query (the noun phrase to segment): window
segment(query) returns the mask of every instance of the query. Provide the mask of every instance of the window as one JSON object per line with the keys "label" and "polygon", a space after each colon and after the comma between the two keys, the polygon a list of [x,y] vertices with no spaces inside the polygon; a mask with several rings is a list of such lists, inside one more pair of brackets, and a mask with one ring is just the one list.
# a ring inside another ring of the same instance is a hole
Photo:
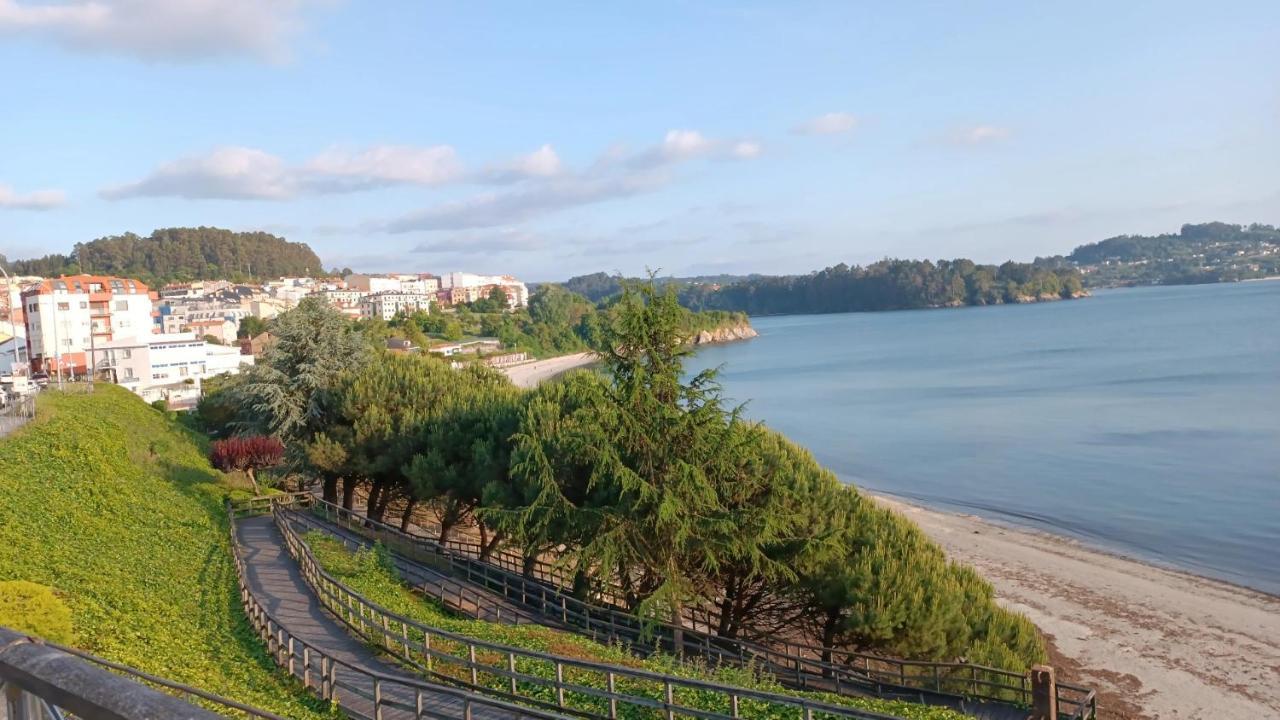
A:
{"label": "window", "polygon": [[123,359],[131,359],[132,353],[130,348],[125,348],[120,351],[121,353],[120,357]]}
{"label": "window", "polygon": [[68,311],[70,308],[70,304],[67,302],[60,302],[56,304],[59,311]]}
{"label": "window", "polygon": [[128,310],[128,300],[117,300],[115,303],[115,310],[120,311],[124,311]]}
{"label": "window", "polygon": [[127,367],[123,369],[123,377],[128,380],[129,379],[135,379],[134,370],[132,367]]}
{"label": "window", "polygon": [[91,293],[101,293],[105,291],[103,284],[99,282],[91,282],[89,288]]}
{"label": "window", "polygon": [[185,366],[179,368],[179,377],[188,377],[188,368]]}
{"label": "window", "polygon": [[79,304],[80,309],[87,309],[89,304],[85,301],[81,301]]}

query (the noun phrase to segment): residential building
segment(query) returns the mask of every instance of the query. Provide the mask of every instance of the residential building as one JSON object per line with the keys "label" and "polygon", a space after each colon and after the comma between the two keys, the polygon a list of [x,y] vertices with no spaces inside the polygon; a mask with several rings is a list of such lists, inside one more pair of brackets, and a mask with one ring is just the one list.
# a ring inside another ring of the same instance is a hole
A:
{"label": "residential building", "polygon": [[237,339],[238,321],[221,318],[210,318],[212,319],[196,320],[188,323],[185,331],[193,332],[198,338],[211,337],[223,344],[234,343]]}
{"label": "residential building", "polygon": [[366,294],[391,291],[420,294],[434,293],[441,288],[441,280],[432,274],[393,274],[385,275],[373,274],[353,273],[344,278],[348,290],[362,292]]}
{"label": "residential building", "polygon": [[253,363],[253,357],[241,355],[238,348],[208,344],[193,333],[174,333],[108,341],[98,352],[97,373],[130,390],[149,402],[164,400],[171,409],[185,409],[193,406],[200,399],[203,379],[222,373],[238,373],[242,367]]}
{"label": "residential building", "polygon": [[90,364],[90,356],[96,347],[113,340],[150,335],[154,329],[152,295],[145,284],[131,279],[86,274],[43,280],[22,291],[21,300],[25,312],[28,353],[33,370],[83,375]]}
{"label": "residential building", "polygon": [[506,292],[511,308],[527,306],[528,300],[528,289],[524,283],[509,275],[489,276],[460,272],[451,272],[442,278],[442,288],[467,288],[467,293],[454,295],[450,297],[467,297],[460,302],[471,302],[487,296],[493,287],[500,287]]}
{"label": "residential building", "polygon": [[17,374],[26,374],[29,368],[25,328],[20,326],[16,328],[18,333],[16,337],[10,336],[8,323],[3,323],[0,327],[0,376],[5,376]]}
{"label": "residential building", "polygon": [[364,297],[360,302],[361,314],[363,318],[376,318],[388,321],[402,312],[409,313],[419,310],[429,311],[433,295],[401,292],[397,290],[373,293]]}

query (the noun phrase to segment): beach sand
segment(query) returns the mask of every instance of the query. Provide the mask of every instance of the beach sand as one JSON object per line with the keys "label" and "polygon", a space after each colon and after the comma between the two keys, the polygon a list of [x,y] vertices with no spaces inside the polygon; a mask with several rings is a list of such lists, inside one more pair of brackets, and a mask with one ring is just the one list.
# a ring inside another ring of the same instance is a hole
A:
{"label": "beach sand", "polygon": [[1061,537],[1003,526],[970,516],[933,511],[882,496],[877,498],[915,521],[956,560],[972,565],[994,585],[998,597],[1006,606],[1024,613],[1052,640],[1052,661],[1063,679],[1098,688],[1101,718],[1200,718],[1218,720],[1280,718],[1280,598],[1109,554]]}
{"label": "beach sand", "polygon": [[524,388],[531,388],[543,381],[572,369],[588,365],[596,361],[595,353],[584,352],[580,353],[556,357],[508,367],[502,370],[516,386]]}

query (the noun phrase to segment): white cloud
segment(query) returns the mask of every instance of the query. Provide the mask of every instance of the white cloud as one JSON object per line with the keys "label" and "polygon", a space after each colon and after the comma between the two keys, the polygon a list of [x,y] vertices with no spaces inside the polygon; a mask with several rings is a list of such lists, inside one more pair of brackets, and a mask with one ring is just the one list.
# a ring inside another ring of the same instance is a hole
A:
{"label": "white cloud", "polygon": [[56,5],[25,0],[0,0],[0,33],[41,38],[75,51],[129,56],[151,62],[172,61],[187,62],[226,57],[247,57],[274,62],[289,60],[291,40],[303,29],[303,13],[310,5],[327,4],[327,0],[74,0]]}
{"label": "white cloud", "polygon": [[104,189],[100,194],[107,199],[138,197],[181,197],[191,199],[239,199],[286,200],[300,195],[348,192],[405,184],[436,185],[456,179],[463,172],[454,149],[448,146],[421,147],[381,145],[355,152],[331,148],[301,166],[291,166],[282,159],[259,149],[233,146],[218,148],[205,155],[186,158],[162,164],[140,181]]}
{"label": "white cloud", "polygon": [[0,184],[0,208],[35,210],[46,210],[55,208],[65,204],[66,200],[65,192],[58,190],[41,190],[23,194],[16,193],[11,186]]}
{"label": "white cloud", "polygon": [[445,203],[394,219],[382,226],[387,232],[442,231],[506,226],[567,208],[592,204],[654,191],[670,181],[669,170],[675,165],[700,157],[749,159],[759,154],[759,145],[750,141],[727,142],[710,138],[695,130],[670,130],[659,143],[631,155],[619,147],[610,147],[586,170],[573,172],[557,167],[556,175],[528,176],[517,186],[506,191],[481,193],[467,199]]}
{"label": "white cloud", "polygon": [[860,121],[858,117],[850,113],[844,112],[831,112],[809,119],[793,128],[794,133],[806,135],[833,135],[846,133],[851,131],[857,127]]}
{"label": "white cloud", "polygon": [[423,147],[380,145],[355,153],[331,148],[305,164],[300,172],[304,183],[315,183],[322,186],[331,183],[337,188],[358,189],[398,184],[414,184],[433,185],[448,182],[460,176],[462,168],[454,148],[444,145]]}
{"label": "white cloud", "polygon": [[414,252],[465,255],[491,254],[507,252],[526,252],[544,249],[547,245],[542,238],[530,232],[514,228],[503,228],[492,232],[465,232],[448,237],[423,243],[414,248]]}
{"label": "white cloud", "polygon": [[134,197],[153,197],[168,196],[192,199],[262,199],[281,200],[294,196],[297,191],[296,179],[281,158],[256,149],[233,146],[218,148],[206,155],[186,158],[162,164],[140,181],[105,189],[100,193],[102,197],[113,200]]}
{"label": "white cloud", "polygon": [[678,160],[690,158],[709,151],[714,144],[699,132],[694,130],[673,129],[667,132],[661,145],[661,152],[665,157]]}
{"label": "white cloud", "polygon": [[516,182],[531,178],[544,178],[553,177],[561,173],[563,169],[561,160],[552,146],[545,144],[533,152],[520,156],[509,162],[492,166],[482,171],[476,179],[482,182],[500,184]]}
{"label": "white cloud", "polygon": [[955,144],[966,145],[980,145],[1006,139],[1011,134],[1007,128],[990,125],[978,125],[958,129],[952,133],[949,139]]}

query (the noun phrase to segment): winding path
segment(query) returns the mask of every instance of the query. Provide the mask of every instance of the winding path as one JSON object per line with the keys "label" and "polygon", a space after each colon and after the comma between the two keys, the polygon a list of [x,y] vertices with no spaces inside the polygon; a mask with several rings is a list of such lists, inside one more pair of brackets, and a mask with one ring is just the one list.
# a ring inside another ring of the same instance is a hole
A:
{"label": "winding path", "polygon": [[[406,683],[384,682],[381,720],[398,720],[419,717],[444,718],[464,718],[464,703],[453,694],[422,692],[422,715],[412,710],[419,699],[409,685],[422,687],[422,680],[380,659],[365,645],[350,634],[338,620],[328,613],[316,602],[297,565],[286,551],[283,538],[269,515],[239,519],[235,525],[249,588],[289,633],[321,650],[339,662]],[[355,717],[374,718],[373,683],[370,677],[338,665],[338,684],[356,689],[350,692],[339,693],[338,700],[344,711]],[[500,708],[472,706],[471,717],[481,720],[496,720],[510,718],[546,718],[544,713],[524,713]]]}

